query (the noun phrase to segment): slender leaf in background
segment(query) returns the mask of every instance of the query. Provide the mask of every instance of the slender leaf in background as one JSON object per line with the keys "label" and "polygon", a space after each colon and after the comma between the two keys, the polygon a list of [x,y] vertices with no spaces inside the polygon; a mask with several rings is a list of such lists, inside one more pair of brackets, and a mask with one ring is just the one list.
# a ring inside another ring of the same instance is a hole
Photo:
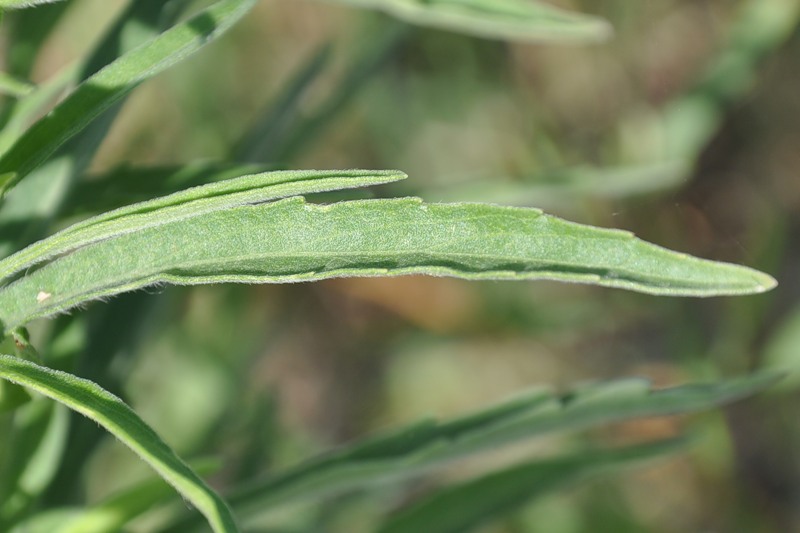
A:
{"label": "slender leaf in background", "polygon": [[595,42],[607,39],[612,34],[611,25],[599,18],[567,11],[536,0],[335,0],[344,4],[380,10],[409,23],[445,29],[481,37],[538,42]]}
{"label": "slender leaf in background", "polygon": [[[57,336],[49,345],[48,358],[49,366],[69,370],[73,373],[102,385],[109,392],[124,397],[125,387],[128,377],[128,369],[140,343],[147,338],[147,322],[158,321],[156,309],[163,303],[164,297],[139,292],[126,294],[104,306],[99,306],[79,316],[58,317],[55,325],[68,328],[60,334],[70,336],[69,328],[80,327],[80,322],[85,322],[84,343],[67,353],[69,364],[54,358],[55,345],[60,340]],[[103,429],[90,420],[75,413],[72,418],[65,451],[58,471],[42,498],[44,506],[54,507],[75,504],[74,494],[80,493],[86,466],[91,460],[97,447],[107,434]],[[73,323],[80,318],[78,324]]]}
{"label": "slender leaf in background", "polygon": [[645,461],[661,458],[682,449],[683,440],[667,440],[658,442],[610,450],[585,452],[543,461],[520,464],[453,487],[448,487],[398,513],[378,529],[378,533],[403,533],[421,531],[428,533],[460,533],[469,531],[495,518],[501,517],[528,503],[532,499],[598,474],[605,473]]}
{"label": "slender leaf in background", "polygon": [[[52,480],[63,454],[69,423],[68,411],[63,406],[39,397],[16,412],[13,430],[3,436],[9,440],[10,449],[0,472],[0,503],[0,530],[7,531],[8,525],[27,513]],[[11,384],[5,380],[3,384]]]}
{"label": "slender leaf in background", "polygon": [[724,117],[726,109],[753,87],[759,67],[767,56],[788,39],[800,20],[800,0],[749,0],[740,6],[738,15],[726,43],[721,47],[722,51],[695,87],[685,95],[670,103],[662,114],[669,153],[667,157],[695,160],[717,130]]}
{"label": "slender leaf in background", "polygon": [[33,7],[49,3],[53,3],[61,0],[0,0],[0,10],[5,9],[17,9]]}
{"label": "slender leaf in background", "polygon": [[346,170],[342,171],[279,171],[246,176],[192,188],[163,197],[114,210],[75,224],[47,239],[38,242],[0,262],[0,281],[47,259],[99,241],[146,229],[235,207],[303,194],[380,184],[405,178],[405,174],[398,171],[377,171]]}
{"label": "slender leaf in background", "polygon": [[116,60],[85,81],[50,113],[35,124],[0,158],[0,197],[55,152],[57,148],[139,84],[187,57],[223,33],[246,13],[255,4],[256,0],[221,0],[192,18],[174,27]]}
{"label": "slender leaf in background", "polygon": [[[404,480],[447,464],[455,460],[544,434],[584,429],[631,419],[702,411],[743,398],[772,386],[779,378],[774,374],[765,373],[712,384],[695,384],[653,391],[645,380],[624,380],[587,386],[560,398],[545,390],[533,391],[481,412],[443,423],[429,420],[362,441],[310,460],[234,491],[227,499],[246,524],[254,523],[263,514],[288,503],[314,500],[351,490]],[[188,517],[166,529],[171,533],[187,532],[194,519]]]}
{"label": "slender leaf in background", "polygon": [[290,126],[291,121],[297,113],[300,102],[321,73],[330,60],[331,52],[331,45],[325,45],[316,50],[288,83],[277,98],[240,139],[233,151],[232,159],[241,162],[264,162],[272,159],[271,152],[280,139],[285,136]]}
{"label": "slender leaf in background", "polygon": [[0,154],[6,152],[35,118],[41,114],[47,105],[51,104],[58,94],[64,91],[73,81],[77,74],[75,67],[69,67],[62,70],[51,78],[38,86],[30,93],[16,102],[6,118],[6,122],[0,132]]}
{"label": "slender leaf in background", "polygon": [[66,204],[65,210],[68,216],[82,216],[108,211],[132,204],[175,193],[187,188],[194,187],[247,175],[264,173],[274,169],[258,164],[235,164],[215,162],[199,162],[197,163],[171,166],[141,167],[120,166],[100,175],[92,176],[74,187]]}
{"label": "slender leaf in background", "polygon": [[[82,508],[58,508],[39,513],[11,528],[11,533],[115,533],[122,530],[127,523],[158,506],[174,500],[177,496],[173,488],[159,477],[138,483],[111,496],[100,503]],[[191,464],[192,469],[199,474],[206,475],[218,469],[219,465],[217,461],[205,461]]]}
{"label": "slender leaf in background", "polygon": [[765,367],[775,371],[785,372],[788,376],[774,390],[784,393],[800,391],[800,307],[792,310],[777,326],[764,346],[762,360]]}
{"label": "slender leaf in background", "polygon": [[[121,100],[101,114],[98,118],[60,147],[55,154],[45,164],[38,167],[12,193],[0,214],[0,255],[5,256],[41,238],[47,231],[48,226],[57,216],[64,206],[65,197],[85,171],[106,136],[120,108]],[[180,8],[186,1],[139,0],[131,3],[117,18],[80,67],[78,80],[84,81],[126,52],[154,37],[175,20],[179,13],[174,8]],[[65,69],[65,74],[56,76],[55,82],[64,79],[70,82],[72,69]],[[18,139],[19,131],[13,130],[0,143]],[[18,113],[12,116],[18,123],[26,118],[26,114]],[[32,105],[19,106],[20,110],[38,109]],[[13,221],[9,231],[2,227],[6,221]],[[21,230],[13,231],[20,223],[25,224]],[[46,13],[53,8],[44,8]]]}
{"label": "slender leaf in background", "polygon": [[[257,143],[249,153],[241,152],[234,154],[235,157],[253,156],[246,161],[276,162],[282,164],[293,159],[313,142],[347,107],[361,92],[374,77],[377,72],[388,64],[398,50],[408,38],[410,32],[407,26],[400,24],[389,24],[365,37],[365,42],[360,46],[355,58],[335,87],[325,99],[304,118],[284,132],[276,132],[277,139],[270,145],[264,145],[256,152]],[[258,131],[254,130],[244,136],[245,146],[253,146]],[[305,80],[301,78],[295,81],[298,90],[306,90],[302,83],[311,83],[312,79]],[[279,101],[278,105],[285,103],[295,105],[286,95],[286,101]],[[255,128],[264,127],[256,124]],[[307,73],[313,76],[314,71]],[[267,120],[273,115],[268,114]],[[276,120],[281,118],[279,113]]]}
{"label": "slender leaf in background", "polygon": [[450,201],[456,199],[514,205],[558,206],[563,207],[584,196],[616,198],[653,193],[677,187],[685,181],[690,165],[684,161],[674,161],[617,167],[580,167],[564,169],[551,176],[544,176],[535,180],[521,180],[517,181],[478,179],[436,189],[427,189],[433,200]]}
{"label": "slender leaf in background", "polygon": [[238,531],[227,505],[189,466],[180,459],[138,415],[119,399],[90,381],[78,378],[70,374],[50,369],[12,356],[0,355],[0,377],[32,389],[87,416],[102,426],[138,455],[204,515],[214,531],[228,533]]}
{"label": "slender leaf in background", "polygon": [[62,19],[70,4],[67,1],[49,4],[42,4],[33,10],[19,10],[7,17],[4,23],[8,29],[7,36],[9,44],[6,55],[6,65],[10,74],[25,79],[29,79],[36,63],[36,58],[44,44]]}
{"label": "slender leaf in background", "polygon": [[29,82],[17,78],[4,72],[0,72],[0,94],[11,96],[17,98],[27,96],[35,90],[35,85]]}

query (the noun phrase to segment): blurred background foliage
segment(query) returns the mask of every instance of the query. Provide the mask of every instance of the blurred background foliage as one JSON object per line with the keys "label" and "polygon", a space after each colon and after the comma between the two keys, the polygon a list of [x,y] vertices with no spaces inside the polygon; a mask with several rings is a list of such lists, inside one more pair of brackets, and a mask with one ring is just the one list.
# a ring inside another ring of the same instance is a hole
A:
{"label": "blurred background foliage", "polygon": [[[209,176],[172,171],[190,162],[214,174],[223,159],[270,168],[399,168],[411,179],[367,192],[377,196],[418,195],[430,200],[471,200],[534,206],[580,222],[631,230],[649,241],[711,259],[739,262],[773,273],[781,285],[771,294],[733,299],[667,299],[590,287],[545,283],[468,282],[420,277],[333,280],[313,284],[155,289],[123,296],[34,329],[34,336],[52,338],[53,357],[125,398],[183,457],[218,455],[225,466],[213,480],[220,486],[280,467],[377,430],[433,415],[450,418],[535,386],[550,385],[560,391],[584,381],[643,375],[659,386],[743,374],[763,367],[800,368],[800,129],[800,3],[795,0],[562,1],[557,4],[609,20],[614,37],[602,43],[560,45],[507,42],[406,25],[381,13],[312,0],[264,0],[229,36],[138,89],[126,102],[72,201],[78,214],[140,200],[137,184],[163,178],[164,192]],[[620,444],[673,435],[696,426],[698,435],[688,454],[542,497],[477,530],[483,533],[610,531],[799,531],[800,523],[800,434],[797,373],[771,392],[708,415],[637,421],[577,435],[554,437],[455,465],[409,485],[354,493],[313,506],[297,506],[264,518],[275,531],[371,532],[378,516],[443,486],[518,458],[567,450],[579,444]],[[90,422],[75,418],[66,459],[46,497],[52,505],[98,501],[148,475],[147,467]],[[63,14],[27,78],[41,83],[93,47],[124,1],[84,0],[38,8]]]}

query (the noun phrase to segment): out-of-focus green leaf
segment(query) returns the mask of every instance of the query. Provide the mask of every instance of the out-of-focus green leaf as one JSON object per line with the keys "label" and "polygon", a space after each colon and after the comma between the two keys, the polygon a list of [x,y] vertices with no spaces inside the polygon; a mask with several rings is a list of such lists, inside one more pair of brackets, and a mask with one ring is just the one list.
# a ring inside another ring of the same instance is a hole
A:
{"label": "out-of-focus green leaf", "polygon": [[[62,146],[52,158],[37,168],[11,194],[0,213],[0,256],[5,256],[42,237],[50,223],[62,209],[65,197],[88,166],[111,126],[119,108],[118,102]],[[46,90],[41,90],[20,102],[14,107],[7,127],[0,134],[0,145],[4,150],[19,138],[23,128],[29,124],[44,102],[49,104],[56,90],[65,86],[63,82],[72,82],[72,73],[78,73],[78,80],[85,80],[126,52],[154,37],[165,27],[173,22],[178,13],[174,8],[181,7],[183,0],[165,3],[160,0],[141,0],[131,3],[120,15],[78,70],[69,68],[47,83]],[[35,12],[51,13],[55,6],[49,6]],[[28,42],[23,33],[22,43]],[[26,19],[21,22],[31,24]],[[11,228],[5,229],[9,223]]]}
{"label": "out-of-focus green leaf", "polygon": [[52,3],[56,2],[61,0],[0,0],[0,9],[17,9],[33,7],[38,6],[43,4]]}
{"label": "out-of-focus green leaf", "polygon": [[404,533],[418,531],[429,533],[460,533],[469,531],[480,525],[509,513],[537,497],[598,474],[612,471],[644,461],[662,457],[679,450],[684,441],[678,440],[670,440],[612,450],[585,452],[549,460],[520,464],[453,487],[446,488],[390,518],[377,532],[382,533]]}
{"label": "out-of-focus green leaf", "polygon": [[65,90],[74,79],[77,72],[75,67],[64,69],[44,83],[39,85],[30,93],[16,102],[9,115],[4,126],[0,131],[0,153],[6,152],[20,136],[24,130],[38,115],[42,114],[46,106],[52,102],[58,94]]}
{"label": "out-of-focus green leaf", "polygon": [[6,56],[6,63],[9,73],[24,79],[29,78],[36,63],[36,58],[44,44],[62,19],[70,4],[66,2],[40,4],[37,9],[16,11],[3,23],[8,25],[7,37],[9,45]]}
{"label": "out-of-focus green leaf", "polygon": [[684,161],[673,161],[632,166],[600,168],[584,167],[565,169],[549,179],[528,182],[514,181],[485,180],[464,183],[454,187],[428,190],[433,198],[449,202],[458,196],[462,199],[514,205],[561,206],[575,201],[576,197],[584,196],[618,198],[651,193],[675,187],[685,181],[690,165]]}
{"label": "out-of-focus green leaf", "polygon": [[[64,449],[68,427],[68,412],[65,408],[47,399],[39,398],[16,412],[13,430],[7,435],[11,447],[8,459],[0,472],[2,483],[0,489],[0,530],[2,525],[25,513],[47,487],[55,474]],[[3,384],[11,384],[5,380]]]}
{"label": "out-of-focus green leaf", "polygon": [[11,528],[9,533],[52,533],[58,530],[63,524],[68,522],[81,514],[81,509],[75,508],[62,508],[35,514]]}
{"label": "out-of-focus green leaf", "polygon": [[[110,497],[98,504],[81,509],[52,509],[25,521],[12,530],[12,533],[32,533],[41,531],[48,533],[116,533],[132,520],[160,505],[176,498],[175,491],[159,477],[141,482]],[[206,461],[202,463],[193,463],[192,468],[199,474],[204,475],[218,469],[218,461]]]}
{"label": "out-of-focus green leaf", "polygon": [[765,347],[763,357],[763,365],[770,369],[787,373],[787,378],[780,383],[775,389],[782,391],[795,391],[800,389],[800,309],[796,309],[778,327]]}
{"label": "out-of-focus green leaf", "polygon": [[[443,423],[427,420],[390,433],[363,441],[311,460],[238,490],[231,494],[228,500],[245,523],[257,519],[259,515],[291,502],[312,500],[351,490],[407,479],[464,457],[544,434],[583,429],[630,419],[700,411],[734,401],[770,387],[777,381],[776,375],[766,373],[713,384],[695,384],[653,391],[644,380],[626,380],[586,386],[560,398],[545,390],[534,391],[508,402],[469,416]],[[187,531],[189,521],[176,524],[168,530],[172,533]]]}
{"label": "out-of-focus green leaf", "polygon": [[[342,113],[380,69],[386,65],[409,35],[408,27],[401,24],[391,24],[366,38],[366,42],[360,47],[357,56],[326,99],[310,112],[307,118],[302,119],[298,124],[279,135],[277,140],[270,145],[263,145],[256,155],[255,150],[249,153],[255,157],[247,160],[283,163],[293,158],[311,143]],[[258,134],[254,132],[248,135],[253,137]]]}
{"label": "out-of-focus green leaf", "polygon": [[612,33],[610,25],[600,18],[567,11],[536,0],[336,0],[349,5],[380,10],[409,23],[440,28],[482,37],[513,40],[544,42],[564,41],[579,42],[595,42],[607,39]]}
{"label": "out-of-focus green leaf", "polygon": [[325,45],[313,54],[289,82],[275,101],[251,127],[237,144],[233,156],[234,160],[244,162],[265,162],[271,160],[274,147],[288,130],[290,121],[296,113],[299,103],[312,84],[318,77],[330,59],[331,50],[329,45]]}
{"label": "out-of-focus green leaf", "polygon": [[667,157],[695,160],[711,138],[722,120],[724,110],[749,90],[757,77],[757,70],[766,56],[787,39],[800,20],[800,0],[750,0],[741,5],[737,19],[725,44],[721,48],[722,52],[695,87],[685,95],[672,102],[664,111],[665,133],[669,151]]}
{"label": "out-of-focus green leaf", "polygon": [[12,356],[0,355],[0,377],[15,383],[28,387],[81,413],[101,425],[151,466],[156,472],[204,515],[215,532],[229,533],[238,531],[231,513],[223,500],[185,463],[181,460],[137,414],[118,398],[91,382],[63,372],[53,370]]}
{"label": "out-of-focus green leaf", "polygon": [[85,81],[50,113],[35,124],[0,158],[0,197],[5,195],[7,191],[49,157],[61,145],[142,82],[180,61],[223,33],[248,11],[254,5],[256,0],[221,0],[202,12],[120,57]]}
{"label": "out-of-focus green leaf", "polygon": [[34,91],[36,87],[31,83],[19,79],[4,72],[0,72],[0,94],[2,94],[18,98],[28,95]]}

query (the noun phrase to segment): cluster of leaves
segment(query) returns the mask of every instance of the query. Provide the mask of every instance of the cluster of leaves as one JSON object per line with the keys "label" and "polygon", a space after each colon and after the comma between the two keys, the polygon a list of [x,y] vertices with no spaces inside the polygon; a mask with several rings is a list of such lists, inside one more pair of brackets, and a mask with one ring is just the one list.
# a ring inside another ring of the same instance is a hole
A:
{"label": "cluster of leaves", "polygon": [[[401,171],[267,171],[246,163],[270,130],[261,125],[239,145],[248,148],[217,167],[187,167],[170,171],[173,187],[156,172],[141,171],[141,203],[118,205],[113,181],[85,182],[83,176],[125,97],[140,84],[197,51],[247,15],[256,0],[221,0],[184,19],[189,1],[131,1],[95,51],[78,70],[68,70],[37,87],[25,80],[36,53],[66,4],[40,7],[46,17],[15,12],[10,69],[1,86],[10,98],[0,136],[0,329],[16,353],[0,356],[1,402],[8,437],[0,448],[5,467],[0,473],[0,529],[26,531],[115,531],[156,506],[170,502],[172,493],[157,481],[138,486],[96,506],[79,509],[42,509],[37,499],[52,479],[67,440],[62,411],[51,400],[91,418],[135,452],[205,517],[214,531],[231,532],[277,507],[383,483],[398,482],[457,459],[546,433],[593,427],[620,420],[709,409],[766,388],[776,377],[760,375],[713,384],[652,391],[646,383],[622,381],[582,389],[562,397],[541,390],[477,414],[447,422],[428,421],[350,446],[219,495],[119,398],[88,380],[57,369],[47,345],[38,353],[23,328],[34,319],[55,317],[91,301],[158,284],[281,283],[349,276],[391,276],[415,273],[471,279],[520,280],[544,279],[593,284],[669,296],[716,296],[761,293],[776,285],[770,276],[745,267],[699,259],[643,242],[629,233],[570,223],[533,209],[474,203],[429,204],[415,198],[345,201],[327,205],[308,203],[301,195],[375,185],[405,178]],[[517,465],[449,488],[386,519],[380,531],[462,531],[544,492],[594,473],[675,450],[681,442],[666,441],[610,450],[590,451]],[[480,36],[553,42],[598,40],[610,35],[606,22],[526,0],[345,0],[349,4],[383,10],[407,22],[436,26]],[[187,514],[160,525],[166,531],[186,531],[197,525],[197,516]],[[26,8],[49,2],[0,0],[0,9]],[[46,237],[57,222],[88,213],[92,215]],[[315,59],[295,83],[302,87],[320,61]],[[69,88],[55,106],[52,99]]]}

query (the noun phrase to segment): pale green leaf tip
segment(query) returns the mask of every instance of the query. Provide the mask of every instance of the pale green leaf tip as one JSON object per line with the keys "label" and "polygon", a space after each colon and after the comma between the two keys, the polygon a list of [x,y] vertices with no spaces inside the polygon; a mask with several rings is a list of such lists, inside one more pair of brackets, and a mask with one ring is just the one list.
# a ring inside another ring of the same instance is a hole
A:
{"label": "pale green leaf tip", "polygon": [[778,286],[778,282],[775,278],[770,275],[763,272],[756,270],[752,270],[753,274],[756,285],[754,289],[754,293],[757,294],[767,292]]}

